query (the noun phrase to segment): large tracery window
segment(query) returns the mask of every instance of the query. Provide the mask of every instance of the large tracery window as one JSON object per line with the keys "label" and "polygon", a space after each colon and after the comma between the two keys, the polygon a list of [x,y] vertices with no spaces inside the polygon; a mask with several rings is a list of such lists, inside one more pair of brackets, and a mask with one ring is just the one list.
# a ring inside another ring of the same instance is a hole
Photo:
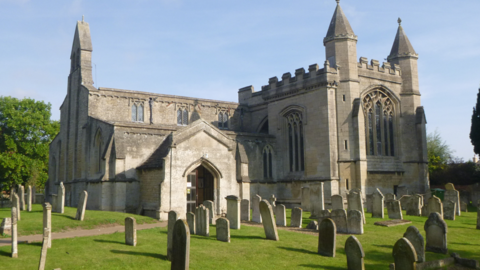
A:
{"label": "large tracery window", "polygon": [[263,161],[264,173],[264,177],[265,179],[269,179],[273,177],[272,158],[273,150],[271,146],[269,145],[268,145],[264,148],[263,153]]}
{"label": "large tracery window", "polygon": [[289,157],[289,168],[291,172],[298,171],[304,171],[304,142],[303,129],[302,116],[301,112],[297,111],[293,111],[286,115],[287,125]]}
{"label": "large tracery window", "polygon": [[394,114],[395,116],[394,106],[390,97],[380,90],[376,90],[367,94],[363,99],[363,105],[365,117],[366,143],[367,155],[388,156],[394,156]]}

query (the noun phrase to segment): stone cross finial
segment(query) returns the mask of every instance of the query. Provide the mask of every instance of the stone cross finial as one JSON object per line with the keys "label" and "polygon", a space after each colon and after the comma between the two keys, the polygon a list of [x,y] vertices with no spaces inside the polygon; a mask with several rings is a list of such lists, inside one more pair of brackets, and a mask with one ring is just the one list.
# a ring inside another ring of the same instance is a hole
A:
{"label": "stone cross finial", "polygon": [[397,21],[399,25],[400,26],[401,26],[401,22],[402,22],[401,18],[399,17]]}
{"label": "stone cross finial", "polygon": [[336,0],[337,4],[338,6],[340,1],[340,0]]}

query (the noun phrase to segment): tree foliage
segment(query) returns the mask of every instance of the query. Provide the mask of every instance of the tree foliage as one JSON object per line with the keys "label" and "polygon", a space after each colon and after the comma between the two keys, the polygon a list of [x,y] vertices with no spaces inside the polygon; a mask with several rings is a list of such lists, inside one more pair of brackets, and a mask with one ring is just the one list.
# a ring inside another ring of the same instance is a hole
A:
{"label": "tree foliage", "polygon": [[443,170],[446,168],[447,164],[452,158],[453,151],[450,148],[446,143],[441,137],[437,129],[432,133],[428,133],[427,138],[427,149],[429,166],[429,173],[431,177],[435,172]]}
{"label": "tree foliage", "polygon": [[49,144],[59,131],[59,121],[51,121],[51,103],[46,104],[42,101],[35,101],[34,99],[26,98],[20,100],[16,98],[0,96],[0,180],[2,183],[2,190],[8,190],[18,184],[28,184],[42,187],[48,178]]}
{"label": "tree foliage", "polygon": [[475,154],[480,154],[480,90],[479,88],[479,92],[477,95],[477,101],[475,107],[473,108],[473,112],[471,120],[471,125],[470,138],[471,142],[474,147],[474,150]]}

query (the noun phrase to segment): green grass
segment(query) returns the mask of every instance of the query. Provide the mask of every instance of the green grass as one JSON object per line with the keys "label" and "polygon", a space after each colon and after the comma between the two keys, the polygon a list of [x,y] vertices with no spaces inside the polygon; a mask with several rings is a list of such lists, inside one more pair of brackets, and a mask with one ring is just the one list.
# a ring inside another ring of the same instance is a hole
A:
{"label": "green grass", "polygon": [[[215,226],[210,226],[210,237],[191,236],[190,269],[321,269],[337,270],[346,268],[346,258],[344,250],[344,244],[349,235],[337,235],[336,258],[322,257],[316,253],[318,236],[282,230],[278,231],[280,242],[266,240],[262,227],[250,227],[242,225],[241,230],[231,230],[231,243],[217,242]],[[157,228],[137,232],[138,242],[137,247],[125,246],[123,233],[68,239],[53,240],[52,248],[48,250],[46,269],[60,268],[65,269],[170,269],[170,263],[166,259],[166,228]],[[388,269],[388,265],[393,262],[392,249],[396,241],[402,237],[407,227],[411,225],[416,226],[425,238],[423,227],[426,217],[403,216],[406,219],[411,220],[413,224],[387,228],[373,225],[380,218],[370,218],[371,214],[367,214],[367,223],[364,228],[365,234],[356,236],[362,244],[366,255],[365,269]],[[448,244],[449,252],[458,252],[462,257],[480,260],[480,231],[476,229],[476,212],[465,213],[454,221],[445,221],[448,225]],[[19,258],[15,259],[10,258],[10,246],[0,247],[0,262],[3,269],[33,269],[38,266],[41,247],[41,243],[19,244]],[[426,252],[427,261],[434,260],[450,256]],[[121,214],[117,213],[100,212],[105,215]],[[308,218],[304,218],[304,225],[308,224]],[[303,215],[308,217],[309,213]]]}
{"label": "green grass", "polygon": [[[133,216],[137,219],[137,224],[150,223],[157,222],[153,218],[125,213],[101,211],[86,210],[85,216],[83,221],[74,220],[77,209],[72,207],[65,207],[64,214],[61,214],[52,212],[52,232],[59,232],[77,228],[86,229],[92,229],[98,226],[114,224],[123,225],[125,217]],[[19,236],[22,236],[36,234],[43,234],[43,207],[39,204],[32,204],[32,212],[25,211],[21,211],[21,219],[18,223],[18,232]],[[0,220],[6,217],[11,217],[11,208],[0,208]]]}

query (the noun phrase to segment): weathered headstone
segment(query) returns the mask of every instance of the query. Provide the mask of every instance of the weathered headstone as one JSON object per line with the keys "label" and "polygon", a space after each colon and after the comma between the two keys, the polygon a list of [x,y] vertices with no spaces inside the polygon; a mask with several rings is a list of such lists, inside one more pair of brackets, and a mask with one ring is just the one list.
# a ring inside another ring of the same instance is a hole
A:
{"label": "weathered headstone", "polygon": [[179,218],[179,214],[177,211],[173,211],[173,210],[168,213],[168,223],[167,246],[167,259],[171,261],[172,261],[172,256],[173,238],[173,232],[175,223]]}
{"label": "weathered headstone", "polygon": [[30,185],[29,185],[27,189],[27,211],[30,212],[32,211],[32,189]]}
{"label": "weathered headstone", "polygon": [[[336,245],[336,234],[337,230],[336,227],[336,223],[331,219],[326,218],[319,225],[319,229],[318,250],[318,254],[325,256],[331,257],[335,257]],[[338,209],[333,211],[338,211]]]}
{"label": "weathered headstone", "polygon": [[[46,228],[50,229],[50,233],[52,228],[51,225],[51,217],[52,207],[49,202],[45,202],[43,205],[43,227]],[[49,237],[48,248],[51,248],[52,244],[51,243],[51,238],[53,237]],[[44,236],[45,238],[45,235]]]}
{"label": "weathered headstone", "polygon": [[403,236],[404,238],[408,239],[414,248],[416,252],[417,256],[417,262],[425,262],[425,250],[424,245],[425,245],[423,236],[420,233],[418,229],[414,226],[409,226]]}
{"label": "weathered headstone", "polygon": [[85,191],[81,192],[77,207],[77,210],[75,219],[81,221],[85,220],[84,219],[85,211],[87,203],[88,195],[87,191],[83,190]]}
{"label": "weathered headstone", "polygon": [[44,228],[43,239],[41,251],[41,254],[39,264],[39,270],[43,270],[45,269],[46,259],[47,255],[49,238],[51,238],[51,232],[49,228]]}
{"label": "weathered headstone", "polygon": [[267,239],[278,241],[279,239],[277,231],[277,228],[274,219],[273,210],[271,205],[270,205],[268,201],[264,200],[262,200],[259,205],[263,223],[263,225],[265,233]]}
{"label": "weathered headstone", "polygon": [[435,212],[439,213],[441,218],[443,219],[443,205],[440,199],[434,195],[428,200],[428,210],[429,214]]}
{"label": "weathered headstone", "polygon": [[423,216],[428,217],[429,215],[428,205],[426,204],[425,203],[422,207],[421,212],[421,216]]}
{"label": "weathered headstone", "polygon": [[390,219],[403,219],[403,214],[401,208],[401,204],[400,200],[397,200],[393,201],[389,201],[385,204],[387,204],[387,210],[389,218]]}
{"label": "weathered headstone", "polygon": [[[215,213],[215,209],[214,202],[210,200],[205,200],[203,203],[204,206],[209,209],[209,224],[215,225],[216,218]],[[227,216],[228,214],[228,198],[227,200]]]}
{"label": "weathered headstone", "polygon": [[425,221],[424,229],[426,233],[426,251],[431,251],[436,253],[440,253],[447,254],[448,250],[447,245],[447,232],[448,228],[445,222],[438,212],[431,212],[426,222]]}
{"label": "weathered headstone", "polygon": [[0,235],[6,234],[10,235],[11,233],[12,227],[11,222],[11,218],[4,218],[0,226]]}
{"label": "weathered headstone", "polygon": [[364,260],[365,254],[363,250],[363,248],[361,244],[355,236],[351,236],[346,240],[345,245],[345,251],[347,259],[347,269],[350,270],[365,270],[364,264]]}
{"label": "weathered headstone", "polygon": [[19,188],[20,207],[19,211],[20,210],[22,211],[26,210],[25,197],[25,193],[24,186],[20,185]]}
{"label": "weathered headstone", "polygon": [[310,204],[311,214],[310,218],[318,218],[319,211],[320,211],[325,209],[324,202],[324,183],[322,182],[323,183],[311,184],[310,187]]}
{"label": "weathered headstone", "polygon": [[417,216],[421,216],[422,205],[421,204],[421,197],[418,195],[413,195],[408,202],[407,208],[406,211],[406,215]]}
{"label": "weathered headstone", "polygon": [[314,220],[311,220],[307,226],[306,225],[306,229],[309,229],[318,230],[318,222]]}
{"label": "weathered headstone", "polygon": [[302,208],[297,207],[293,209],[292,208],[291,218],[291,222],[290,226],[292,227],[301,228],[302,226],[303,211]]}
{"label": "weathered headstone", "polygon": [[346,210],[338,209],[334,209],[336,210],[332,210],[330,219],[332,219],[335,223],[337,231],[337,233],[348,233],[347,217],[347,213]]}
{"label": "weathered headstone", "polygon": [[362,234],[364,233],[363,226],[363,221],[361,212],[357,210],[349,210],[347,216],[347,225],[348,233],[353,234]]}
{"label": "weathered headstone", "polygon": [[454,186],[455,185],[451,183],[447,183],[446,185],[445,183],[445,188],[447,191],[451,190],[449,191],[453,190],[456,190]]}
{"label": "weathered headstone", "polygon": [[65,196],[65,188],[62,181],[60,184],[58,188],[57,201],[57,203],[56,212],[64,214]]}
{"label": "weathered headstone", "polygon": [[460,208],[462,212],[468,212],[468,203],[466,202],[461,201],[460,204]]}
{"label": "weathered headstone", "polygon": [[286,209],[285,205],[281,204],[278,204],[275,209],[276,214],[275,215],[276,221],[276,225],[279,226],[287,226],[286,219]]}
{"label": "weathered headstone", "polygon": [[240,206],[241,200],[237,196],[231,195],[226,197],[227,203],[227,217],[230,223],[230,228],[233,229],[240,229],[241,227],[241,204]]}
{"label": "weathered headstone", "polygon": [[396,195],[392,193],[388,193],[386,194],[385,195],[385,202],[390,201],[396,200]]}
{"label": "weathered headstone", "polygon": [[367,208],[366,213],[372,213],[373,209],[373,194],[367,194],[366,197],[366,206]]}
{"label": "weathered headstone", "polygon": [[444,219],[449,220],[455,220],[456,208],[456,204],[454,201],[450,200],[444,200],[443,205],[443,209]]}
{"label": "weathered headstone", "polygon": [[310,188],[308,187],[302,187],[301,189],[302,195],[301,193],[302,198],[301,199],[301,208],[305,211],[311,211],[310,208]]}
{"label": "weathered headstone", "polygon": [[331,211],[327,209],[325,210],[323,210],[319,212],[318,217],[318,223],[321,223],[319,222],[323,221],[323,219],[332,217],[331,216]]}
{"label": "weathered headstone", "polygon": [[204,206],[205,205],[201,205],[195,209],[195,223],[196,227],[195,231],[197,235],[205,236],[209,237],[209,209]]}
{"label": "weathered headstone", "polygon": [[[448,200],[452,200],[459,208],[460,202],[460,195],[459,191],[455,190],[446,190],[444,193],[444,201]],[[456,209],[455,214],[460,217],[461,213],[460,209]]]}
{"label": "weathered headstone", "polygon": [[58,205],[58,201],[57,199],[58,195],[56,194],[51,194],[51,198],[52,212],[57,212]]}
{"label": "weathered headstone", "polygon": [[229,219],[221,217],[216,220],[216,228],[217,240],[230,243],[230,223]]}
{"label": "weathered headstone", "polygon": [[373,194],[372,195],[372,201],[373,206],[372,207],[372,217],[375,218],[384,218],[384,197],[381,191],[377,188]]}
{"label": "weathered headstone", "polygon": [[17,211],[16,210],[17,216],[17,220],[21,220],[21,216],[20,212],[21,214],[20,208],[21,210],[20,204],[21,206],[20,199],[17,193],[14,193],[13,195],[12,206],[16,207]]}
{"label": "weathered headstone", "polygon": [[[348,193],[347,194],[348,210],[359,210],[362,214],[364,225],[366,222],[365,216],[362,199],[362,194],[360,190],[356,189],[357,190],[352,190]],[[338,228],[338,223],[337,226]]]}
{"label": "weathered headstone", "polygon": [[188,225],[185,220],[178,219],[180,220],[175,221],[173,228],[172,236],[171,269],[174,270],[189,270],[189,262],[190,240],[190,234],[189,230]]}
{"label": "weathered headstone", "polygon": [[402,210],[406,210],[407,208],[407,206],[412,196],[410,195],[405,195],[400,198],[400,199]]}
{"label": "weathered headstone", "polygon": [[416,270],[417,255],[413,246],[408,239],[404,238],[400,238],[394,245],[392,254],[394,258],[395,266],[395,270]]}
{"label": "weathered headstone", "polygon": [[189,227],[191,236],[196,234],[195,228],[196,230],[195,219],[195,214],[192,212],[188,212],[186,215],[187,223]]}
{"label": "weathered headstone", "polygon": [[252,212],[252,222],[261,223],[262,223],[262,217],[260,211],[259,204],[262,200],[262,199],[258,194],[253,197],[252,204],[253,211]]}
{"label": "weathered headstone", "polygon": [[17,212],[20,211],[17,207],[13,206],[11,210],[11,219],[12,223],[11,228],[11,242],[12,240],[11,248],[12,252],[11,257],[13,258],[17,258],[18,256],[18,241],[17,220],[18,216]]}
{"label": "weathered headstone", "polygon": [[250,221],[250,201],[246,199],[242,199],[241,204],[241,220],[244,221]]}
{"label": "weathered headstone", "polygon": [[332,209],[345,209],[344,206],[344,200],[342,196],[340,195],[332,195],[331,198]]}
{"label": "weathered headstone", "polygon": [[136,219],[132,217],[126,217],[125,220],[125,241],[126,245],[136,246],[137,242],[136,223]]}

